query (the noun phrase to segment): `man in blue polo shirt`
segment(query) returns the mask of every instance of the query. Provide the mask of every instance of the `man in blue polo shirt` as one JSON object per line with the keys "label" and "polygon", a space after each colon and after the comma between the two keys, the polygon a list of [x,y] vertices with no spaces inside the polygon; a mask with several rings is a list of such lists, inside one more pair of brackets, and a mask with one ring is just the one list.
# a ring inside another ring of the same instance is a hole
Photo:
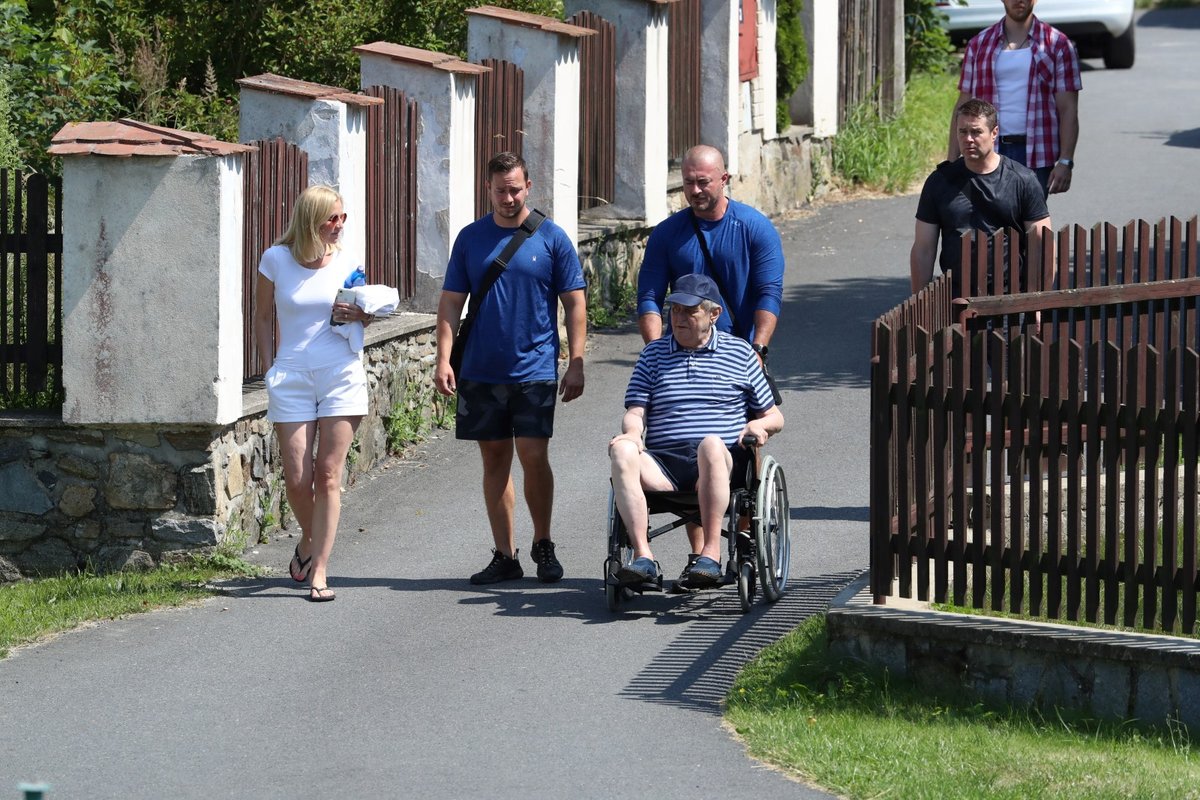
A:
{"label": "man in blue polo shirt", "polygon": [[655,579],[661,570],[649,547],[645,491],[697,491],[703,535],[702,546],[679,580],[686,589],[708,588],[721,584],[721,524],[729,503],[731,479],[752,454],[739,444],[745,436],[754,436],[761,444],[784,427],[784,419],[774,401],[759,358],[746,340],[717,329],[716,323],[723,310],[716,282],[704,274],[689,274],[678,277],[666,301],[670,308],[670,334],[647,343],[636,364],[626,392],[622,432],[610,440],[609,451],[615,503],[629,533],[635,559],[618,572],[620,582],[632,585]]}

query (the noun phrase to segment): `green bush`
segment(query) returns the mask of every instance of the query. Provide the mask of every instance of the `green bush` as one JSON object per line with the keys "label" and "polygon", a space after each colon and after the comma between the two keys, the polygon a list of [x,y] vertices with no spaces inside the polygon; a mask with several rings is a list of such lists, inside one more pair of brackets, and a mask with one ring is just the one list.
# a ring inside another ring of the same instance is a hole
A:
{"label": "green bush", "polygon": [[937,9],[936,0],[904,0],[906,79],[921,73],[945,73],[953,63],[954,49],[943,26],[945,15]]}
{"label": "green bush", "polygon": [[891,192],[903,192],[925,176],[945,155],[947,143],[947,124],[958,95],[953,77],[947,73],[933,74],[916,75],[906,86],[906,98],[903,112],[894,118],[880,118],[876,103],[869,99],[849,112],[833,144],[833,169],[845,183]]}
{"label": "green bush", "polygon": [[792,95],[804,81],[809,71],[808,47],[802,23],[803,0],[779,0],[777,7],[777,122],[780,130],[786,130],[791,124],[789,102]]}
{"label": "green bush", "polygon": [[16,169],[22,166],[19,155],[18,144],[10,123],[11,113],[11,94],[7,75],[8,69],[0,65],[0,169]]}

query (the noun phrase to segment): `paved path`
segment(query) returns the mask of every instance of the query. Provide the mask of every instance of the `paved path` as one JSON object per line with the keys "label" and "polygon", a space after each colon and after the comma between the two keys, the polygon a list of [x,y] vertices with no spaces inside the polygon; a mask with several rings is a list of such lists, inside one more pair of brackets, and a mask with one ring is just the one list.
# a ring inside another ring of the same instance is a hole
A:
{"label": "paved path", "polygon": [[[239,582],[224,596],[187,608],[109,622],[18,653],[0,664],[0,800],[15,795],[18,780],[45,780],[54,786],[50,798],[478,797],[653,797],[717,793],[765,799],[826,797],[752,761],[720,723],[720,703],[739,665],[806,616],[818,610],[866,564],[868,322],[908,294],[907,260],[915,198],[848,202],[780,223],[789,262],[785,310],[771,358],[785,392],[786,431],[770,445],[788,473],[796,555],[791,591],[778,605],[741,616],[732,589],[691,598],[650,597],[616,617],[607,612],[601,587],[606,491],[605,443],[619,422],[621,392],[639,345],[631,329],[593,336],[585,397],[561,408],[552,454],[557,471],[556,535],[568,577],[560,584],[472,588],[465,577],[485,564],[489,539],[480,506],[478,457],[472,447],[447,438],[428,442],[416,457],[364,478],[348,494],[331,582],[340,598],[324,606],[310,605],[285,577]],[[1089,71],[1085,77],[1084,130],[1075,189],[1050,203],[1056,224],[1196,211],[1197,144],[1193,112],[1198,80],[1189,60],[1200,38],[1200,14],[1154,12],[1139,30],[1139,66],[1130,72]],[[681,535],[658,550],[669,574],[679,571],[685,550]],[[288,539],[262,548],[255,556],[282,569],[293,544]],[[1157,103],[1144,99],[1148,87],[1162,92]],[[529,539],[528,520],[520,516],[521,538]],[[1126,116],[1121,96],[1139,107]]]}

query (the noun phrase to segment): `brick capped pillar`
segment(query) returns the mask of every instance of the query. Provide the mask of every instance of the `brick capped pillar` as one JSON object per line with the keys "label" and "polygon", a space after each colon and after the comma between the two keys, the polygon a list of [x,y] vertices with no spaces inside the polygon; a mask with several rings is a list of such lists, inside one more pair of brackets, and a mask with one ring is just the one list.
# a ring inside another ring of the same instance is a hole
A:
{"label": "brick capped pillar", "polygon": [[580,84],[579,39],[596,34],[591,30],[548,17],[489,6],[468,9],[468,55],[473,62],[486,58],[504,59],[521,67],[525,74],[523,155],[528,165],[532,185],[529,203],[551,216],[575,243],[578,239],[579,90]]}
{"label": "brick capped pillar", "polygon": [[242,154],[254,148],[220,141],[200,134],[123,120],[65,125],[54,138],[49,151],[63,158],[63,381],[66,395],[62,418],[68,423],[229,423],[239,419],[242,409]]}
{"label": "brick capped pillar", "polygon": [[350,220],[343,232],[342,249],[358,264],[366,262],[366,155],[367,109],[384,101],[344,89],[265,73],[240,80],[239,139],[244,142],[280,137],[304,150],[309,156],[309,185],[319,184],[332,185],[341,194]]}
{"label": "brick capped pillar", "polygon": [[453,242],[459,231],[475,219],[474,198],[480,176],[475,174],[475,119],[478,76],[490,70],[449,55],[385,42],[376,42],[354,48],[360,58],[361,85],[366,88],[378,85],[398,88],[420,105],[421,121],[417,135],[417,187],[420,211],[417,220],[417,253],[418,285],[424,283],[423,276],[434,278],[439,293]]}
{"label": "brick capped pillar", "polygon": [[667,216],[668,142],[668,127],[664,122],[668,93],[668,33],[667,10],[671,0],[567,0],[565,6],[568,17],[588,9],[615,25],[616,91],[615,126],[619,134],[616,139],[616,170],[612,208],[605,210],[615,216],[641,218],[649,225],[655,225]]}

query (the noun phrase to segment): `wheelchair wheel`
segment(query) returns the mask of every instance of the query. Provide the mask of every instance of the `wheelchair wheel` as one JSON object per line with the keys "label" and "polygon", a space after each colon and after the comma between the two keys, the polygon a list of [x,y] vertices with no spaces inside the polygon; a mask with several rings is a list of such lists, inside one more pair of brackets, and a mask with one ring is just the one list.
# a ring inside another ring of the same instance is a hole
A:
{"label": "wheelchair wheel", "polygon": [[742,613],[747,613],[751,609],[756,589],[754,566],[748,562],[744,562],[739,567],[737,575],[737,584]]}
{"label": "wheelchair wheel", "polygon": [[611,488],[610,487],[608,511],[608,557],[605,562],[605,591],[607,604],[610,611],[614,612],[618,611],[621,603],[626,602],[634,595],[632,591],[619,585],[616,576],[620,567],[632,562],[632,550],[629,545],[626,529],[623,521],[616,507]]}
{"label": "wheelchair wheel", "polygon": [[765,600],[770,603],[777,601],[784,593],[790,569],[790,537],[789,533],[790,511],[783,469],[773,457],[769,455],[763,459],[762,476],[758,489],[754,531],[757,548],[758,573]]}

